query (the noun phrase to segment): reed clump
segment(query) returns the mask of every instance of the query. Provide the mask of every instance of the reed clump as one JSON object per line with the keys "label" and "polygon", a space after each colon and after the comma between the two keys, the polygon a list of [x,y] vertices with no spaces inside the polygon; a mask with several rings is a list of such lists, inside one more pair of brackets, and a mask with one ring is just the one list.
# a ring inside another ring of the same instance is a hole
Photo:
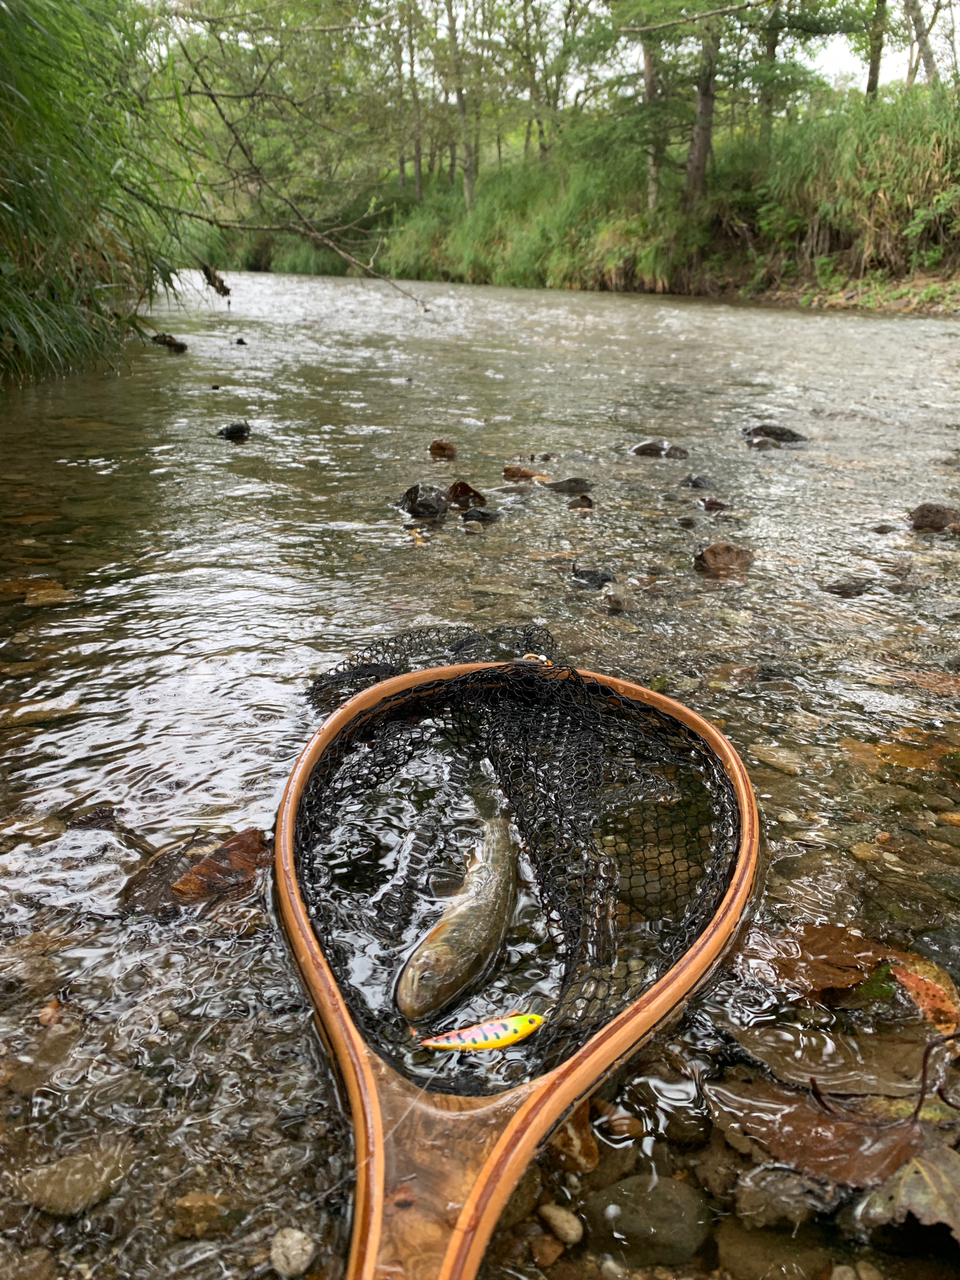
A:
{"label": "reed clump", "polygon": [[21,376],[72,369],[115,347],[135,321],[136,305],[173,277],[167,250],[171,244],[170,229],[160,210],[169,190],[159,192],[161,167],[145,158],[144,115],[137,82],[146,35],[143,15],[109,0],[6,0],[0,7],[0,374]]}

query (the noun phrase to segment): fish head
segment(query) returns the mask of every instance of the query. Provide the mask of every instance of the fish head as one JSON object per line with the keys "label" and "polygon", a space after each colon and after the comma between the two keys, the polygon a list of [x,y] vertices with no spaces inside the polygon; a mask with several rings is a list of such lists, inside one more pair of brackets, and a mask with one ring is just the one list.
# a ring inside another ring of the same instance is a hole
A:
{"label": "fish head", "polygon": [[413,1023],[435,1012],[450,1000],[451,994],[447,989],[449,985],[449,977],[447,968],[436,951],[428,949],[413,956],[403,969],[396,989],[396,1003],[403,1016]]}

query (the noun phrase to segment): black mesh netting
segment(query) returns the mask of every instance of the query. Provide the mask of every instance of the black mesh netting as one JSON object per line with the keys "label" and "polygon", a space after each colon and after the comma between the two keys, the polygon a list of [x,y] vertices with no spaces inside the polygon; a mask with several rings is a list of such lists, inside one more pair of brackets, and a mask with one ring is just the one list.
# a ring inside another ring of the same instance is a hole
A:
{"label": "black mesh netting", "polygon": [[[359,713],[337,736],[317,763],[301,797],[296,824],[296,866],[312,924],[358,1027],[377,1052],[410,1079],[439,1091],[476,1094],[494,1093],[547,1070],[575,1050],[668,970],[708,926],[731,879],[739,845],[740,819],[733,787],[712,748],[684,724],[567,667],[516,661],[416,686]],[[455,1001],[412,1029],[396,1005],[396,982],[407,958],[454,900],[465,870],[498,813],[509,816],[518,881],[508,932],[484,974]],[[507,1049],[480,1053],[433,1053],[419,1048],[419,1037],[515,1012],[540,1012],[546,1021],[533,1036]],[[389,652],[390,675],[409,668],[404,653],[438,664],[437,648],[466,639],[467,628],[415,633],[406,650],[403,635],[357,656],[350,690],[383,677],[360,669]],[[456,652],[456,661],[486,660],[491,647],[511,644],[505,628]],[[541,653],[554,649],[548,632],[516,629],[512,640]]]}

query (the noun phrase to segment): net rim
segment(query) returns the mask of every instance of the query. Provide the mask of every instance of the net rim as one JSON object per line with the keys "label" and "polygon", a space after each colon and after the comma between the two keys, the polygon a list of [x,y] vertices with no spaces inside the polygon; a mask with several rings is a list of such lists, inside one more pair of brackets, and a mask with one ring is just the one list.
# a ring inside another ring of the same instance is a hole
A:
{"label": "net rim", "polygon": [[[473,1229],[458,1231],[442,1276],[470,1275],[478,1264],[489,1232],[476,1226],[482,1220],[490,1230],[527,1162],[558,1119],[636,1050],[640,1043],[681,1005],[715,967],[742,920],[758,874],[760,838],[759,814],[747,770],[732,744],[718,728],[683,704],[635,683],[585,669],[570,668],[583,679],[678,720],[711,748],[732,784],[741,821],[740,840],[730,884],[708,925],[678,961],[652,986],[558,1066],[528,1082],[482,1100],[493,1107],[514,1095],[520,1104],[504,1130],[460,1219],[473,1224]],[[356,1210],[350,1277],[372,1277],[379,1235],[378,1218],[387,1156],[382,1113],[378,1099],[378,1078],[389,1069],[357,1029],[313,928],[295,871],[295,829],[300,798],[320,756],[358,714],[418,685],[454,679],[471,672],[509,668],[510,662],[478,662],[423,669],[390,678],[359,692],[334,710],[308,741],[293,766],[277,811],[275,866],[279,916],[304,984],[314,1005],[321,1033],[345,1087],[355,1130],[357,1154]],[[446,1094],[445,1099],[457,1098],[473,1110],[481,1100]],[[563,678],[562,669],[553,667],[550,675]]]}

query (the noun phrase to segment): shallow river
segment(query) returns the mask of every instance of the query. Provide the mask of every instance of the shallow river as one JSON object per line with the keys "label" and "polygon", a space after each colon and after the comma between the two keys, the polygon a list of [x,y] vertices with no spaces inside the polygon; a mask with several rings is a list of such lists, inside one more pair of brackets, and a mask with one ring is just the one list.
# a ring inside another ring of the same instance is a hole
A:
{"label": "shallow river", "polygon": [[[66,1156],[100,1150],[115,1175],[97,1204],[74,1214],[46,1212],[5,1191],[0,1208],[2,1247],[29,1253],[38,1276],[267,1276],[271,1240],[280,1226],[306,1230],[318,1244],[314,1273],[333,1277],[345,1252],[350,1185],[349,1139],[264,885],[257,897],[166,921],[119,911],[118,892],[152,847],[201,832],[270,829],[290,766],[318,720],[303,696],[312,678],[374,638],[433,624],[543,623],[577,664],[657,686],[721,725],[747,763],[760,799],[771,856],[756,921],[770,932],[828,921],[931,955],[960,978],[960,635],[960,537],[912,530],[906,512],[925,501],[960,505],[960,324],[947,321],[771,311],[644,297],[415,285],[426,310],[380,283],[237,274],[229,307],[192,283],[181,307],[158,308],[154,323],[190,344],[186,355],[132,342],[119,368],[8,390],[0,404],[2,703],[0,707],[0,1080],[0,1155],[7,1180]],[[625,1096],[658,1141],[639,1144],[641,1163],[694,1147],[706,1121],[682,1074],[736,1011],[744,988],[728,970]],[[419,533],[392,503],[414,482],[445,486],[464,478],[504,517],[484,527],[454,518]],[[929,1275],[956,1274],[944,1226],[868,1254],[884,1275],[900,1275],[898,1253],[933,1254]],[[504,483],[503,464],[518,461],[553,478],[588,477],[594,508],[586,512],[539,484]],[[720,541],[751,551],[752,565],[717,578],[694,570],[698,548]],[[866,1248],[821,1219],[819,1246],[844,1265]],[[806,441],[758,451],[744,433],[763,423],[792,429]],[[687,458],[634,456],[631,447],[653,436],[685,449]],[[116,811],[118,830],[67,824],[99,805]],[[577,584],[573,567],[604,570],[616,579],[599,591]],[[456,462],[431,461],[427,446],[437,436],[456,444]],[[250,440],[234,445],[216,433],[238,419],[250,421]],[[755,990],[738,1013],[743,1023],[768,1014]],[[522,1240],[502,1265],[533,1275]],[[594,1274],[573,1248],[565,1277]]]}

